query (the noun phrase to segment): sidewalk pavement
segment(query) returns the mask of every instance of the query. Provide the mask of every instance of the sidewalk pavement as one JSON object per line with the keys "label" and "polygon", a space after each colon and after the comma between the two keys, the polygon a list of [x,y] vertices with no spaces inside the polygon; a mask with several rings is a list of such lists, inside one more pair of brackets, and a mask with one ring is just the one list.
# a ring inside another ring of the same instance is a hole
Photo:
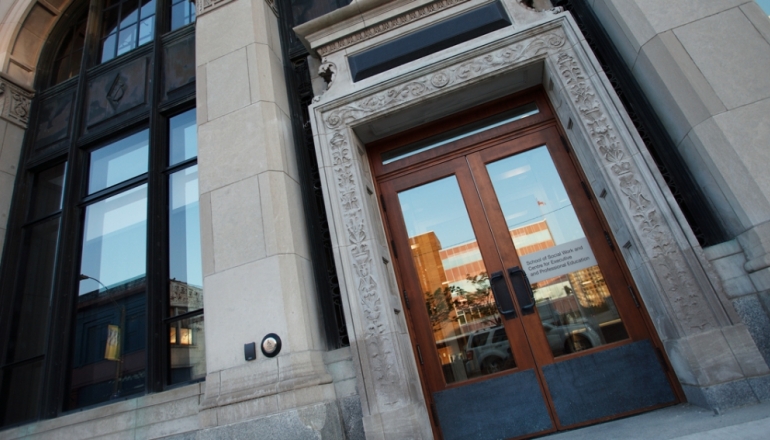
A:
{"label": "sidewalk pavement", "polygon": [[729,409],[719,414],[693,405],[683,404],[601,424],[541,437],[548,440],[601,440],[605,439],[686,440],[770,440],[770,402]]}

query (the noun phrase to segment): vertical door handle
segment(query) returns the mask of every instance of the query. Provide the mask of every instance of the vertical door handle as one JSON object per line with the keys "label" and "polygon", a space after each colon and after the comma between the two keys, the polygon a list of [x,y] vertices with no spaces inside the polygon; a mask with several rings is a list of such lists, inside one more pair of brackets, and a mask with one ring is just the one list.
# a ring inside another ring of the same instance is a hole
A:
{"label": "vertical door handle", "polygon": [[497,308],[500,314],[504,316],[507,319],[511,319],[516,317],[515,307],[508,287],[505,281],[504,275],[502,271],[491,273],[490,280],[491,289],[494,296]]}
{"label": "vertical door handle", "polygon": [[535,303],[534,295],[526,274],[519,266],[515,266],[508,269],[508,275],[521,308],[521,312],[522,316],[534,313]]}

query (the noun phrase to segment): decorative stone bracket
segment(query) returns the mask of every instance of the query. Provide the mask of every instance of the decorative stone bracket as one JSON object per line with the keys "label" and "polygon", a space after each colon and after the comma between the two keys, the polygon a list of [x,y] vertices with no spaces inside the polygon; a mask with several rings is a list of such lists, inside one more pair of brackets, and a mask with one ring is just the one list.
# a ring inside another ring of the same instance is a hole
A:
{"label": "decorative stone bracket", "polygon": [[4,75],[0,75],[0,117],[21,127],[26,129],[29,117],[30,107],[31,101],[34,96],[34,92],[18,85],[13,82]]}

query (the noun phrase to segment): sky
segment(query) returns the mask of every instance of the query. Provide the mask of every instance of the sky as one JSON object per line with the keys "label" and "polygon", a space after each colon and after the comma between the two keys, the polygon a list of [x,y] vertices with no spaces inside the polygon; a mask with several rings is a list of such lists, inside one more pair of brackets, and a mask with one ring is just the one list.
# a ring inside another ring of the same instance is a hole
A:
{"label": "sky", "polygon": [[770,0],[756,0],[758,4],[762,7],[766,14],[767,13],[770,17]]}

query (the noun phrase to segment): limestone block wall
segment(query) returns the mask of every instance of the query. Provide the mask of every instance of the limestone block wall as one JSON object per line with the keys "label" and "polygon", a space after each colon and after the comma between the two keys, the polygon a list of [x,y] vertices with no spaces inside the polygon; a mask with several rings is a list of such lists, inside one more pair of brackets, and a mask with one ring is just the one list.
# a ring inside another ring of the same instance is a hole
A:
{"label": "limestone block wall", "polygon": [[748,330],[766,362],[770,362],[770,299],[767,292],[770,286],[770,180],[765,169],[770,157],[768,146],[770,131],[770,76],[764,74],[770,67],[770,20],[753,0],[591,0],[591,6],[654,107],[702,190],[733,240],[705,249],[707,267],[740,317],[733,325],[735,332]]}
{"label": "limestone block wall", "polygon": [[[267,429],[287,417],[319,417],[326,429],[341,429],[334,384],[324,365],[321,315],[314,287],[296,164],[277,17],[265,0],[240,0],[227,2],[199,4],[196,32],[197,92],[201,218],[205,301],[207,362],[206,392],[201,407],[201,428],[215,436],[224,434],[216,430],[252,429],[245,425],[237,428],[225,426],[262,418],[263,422],[252,422]],[[270,358],[257,349],[257,360],[244,360],[244,343],[259,342],[269,333],[275,333],[283,340],[280,355]],[[305,406],[312,414],[293,414]],[[285,415],[271,420],[264,417],[281,413]]]}

